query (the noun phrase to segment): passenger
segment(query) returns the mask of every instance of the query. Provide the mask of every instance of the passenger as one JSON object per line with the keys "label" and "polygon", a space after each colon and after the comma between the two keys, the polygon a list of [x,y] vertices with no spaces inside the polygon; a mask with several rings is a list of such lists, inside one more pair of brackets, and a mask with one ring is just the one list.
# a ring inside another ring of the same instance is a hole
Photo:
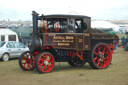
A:
{"label": "passenger", "polygon": [[41,32],[45,32],[45,28],[43,19],[42,18],[40,26],[40,30]]}

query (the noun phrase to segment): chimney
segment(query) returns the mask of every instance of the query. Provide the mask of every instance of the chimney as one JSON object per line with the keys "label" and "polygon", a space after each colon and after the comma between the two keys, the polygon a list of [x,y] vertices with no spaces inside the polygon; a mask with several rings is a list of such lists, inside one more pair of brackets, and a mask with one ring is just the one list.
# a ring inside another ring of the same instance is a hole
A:
{"label": "chimney", "polygon": [[33,33],[37,34],[38,32],[38,16],[39,14],[34,11],[32,11],[33,24]]}

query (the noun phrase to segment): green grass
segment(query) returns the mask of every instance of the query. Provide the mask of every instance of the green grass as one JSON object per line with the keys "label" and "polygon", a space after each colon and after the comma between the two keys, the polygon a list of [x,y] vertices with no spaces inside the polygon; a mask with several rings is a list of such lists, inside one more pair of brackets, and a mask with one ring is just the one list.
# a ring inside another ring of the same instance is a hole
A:
{"label": "green grass", "polygon": [[0,85],[128,85],[128,50],[127,52],[120,48],[119,48],[117,53],[113,55],[112,63],[107,69],[97,70],[91,68],[88,63],[85,66],[76,68],[69,66],[66,62],[64,63],[60,63],[60,69],[59,67],[59,63],[54,63],[56,64],[54,69],[51,73],[45,74],[39,74],[36,70],[36,69],[32,71],[24,71],[19,67],[18,60],[12,60],[5,62],[0,61]]}

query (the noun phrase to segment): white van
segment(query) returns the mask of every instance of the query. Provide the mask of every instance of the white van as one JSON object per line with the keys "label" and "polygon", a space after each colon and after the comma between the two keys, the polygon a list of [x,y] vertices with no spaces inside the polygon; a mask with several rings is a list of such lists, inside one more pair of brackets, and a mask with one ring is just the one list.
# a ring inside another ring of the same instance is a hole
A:
{"label": "white van", "polygon": [[19,42],[18,36],[16,32],[11,31],[10,29],[4,27],[0,27],[0,41],[15,41]]}

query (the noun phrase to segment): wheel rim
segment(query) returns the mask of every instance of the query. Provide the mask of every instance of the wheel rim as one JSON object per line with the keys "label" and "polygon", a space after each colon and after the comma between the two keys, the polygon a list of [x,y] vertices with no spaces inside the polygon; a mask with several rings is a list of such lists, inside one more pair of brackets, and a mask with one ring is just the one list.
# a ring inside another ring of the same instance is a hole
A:
{"label": "wheel rim", "polygon": [[22,59],[21,63],[24,69],[29,70],[33,69],[34,68],[34,64],[32,58],[32,57],[28,51],[26,54],[25,52],[22,56]]}
{"label": "wheel rim", "polygon": [[38,62],[38,66],[41,71],[41,72],[46,73],[50,72],[53,68],[54,66],[54,59],[52,55],[48,53],[42,53],[40,57],[39,58]]}
{"label": "wheel rim", "polygon": [[105,68],[110,64],[111,60],[111,52],[109,48],[105,45],[103,44],[104,45],[99,45],[94,49],[93,54],[93,61],[95,65],[99,68]]}
{"label": "wheel rim", "polygon": [[3,59],[3,61],[8,61],[9,57],[8,54],[4,54]]}

